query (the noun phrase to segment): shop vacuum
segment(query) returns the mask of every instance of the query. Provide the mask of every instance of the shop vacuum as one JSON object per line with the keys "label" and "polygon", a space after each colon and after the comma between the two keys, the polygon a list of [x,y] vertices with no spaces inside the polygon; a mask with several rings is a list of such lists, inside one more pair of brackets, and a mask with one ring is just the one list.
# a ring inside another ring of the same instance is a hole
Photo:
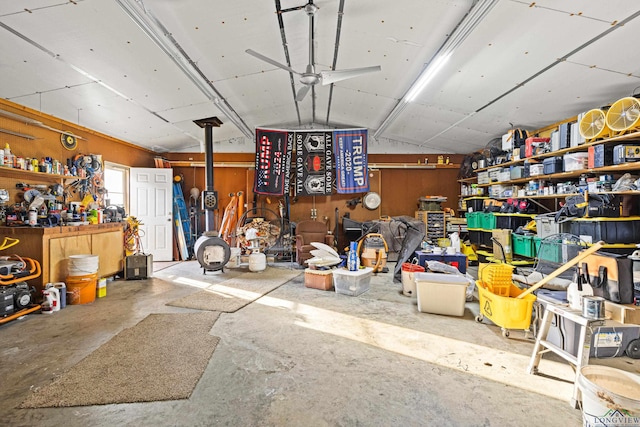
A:
{"label": "shop vacuum", "polygon": [[202,236],[197,239],[194,245],[194,253],[203,270],[203,275],[208,271],[213,271],[222,270],[229,261],[231,255],[231,251],[228,243],[218,236],[218,232],[214,230],[214,212],[218,207],[218,200],[217,193],[214,189],[213,133],[211,128],[218,127],[223,123],[216,117],[211,117],[193,121],[199,126],[205,129],[205,179],[206,189],[202,193],[202,208],[205,213],[205,230]]}

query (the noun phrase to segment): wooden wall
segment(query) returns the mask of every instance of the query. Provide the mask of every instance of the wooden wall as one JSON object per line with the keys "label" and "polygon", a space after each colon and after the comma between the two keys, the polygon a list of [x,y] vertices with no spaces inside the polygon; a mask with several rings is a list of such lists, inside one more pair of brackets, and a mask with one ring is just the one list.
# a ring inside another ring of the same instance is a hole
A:
{"label": "wooden wall", "polygon": [[[311,218],[313,208],[317,213],[317,219],[328,223],[332,230],[335,226],[335,212],[338,208],[339,217],[348,214],[352,219],[360,221],[376,219],[382,216],[414,215],[419,196],[446,196],[449,200],[442,205],[456,210],[460,191],[457,177],[462,155],[448,155],[451,165],[437,166],[436,170],[424,165],[426,157],[430,166],[437,162],[437,155],[383,155],[369,154],[369,166],[380,165],[370,171],[370,188],[381,195],[382,203],[379,209],[372,211],[365,209],[361,203],[350,207],[348,202],[363,195],[333,195],[325,197],[291,197],[290,217],[293,222]],[[79,139],[77,149],[70,151],[65,149],[60,142],[60,133],[0,116],[0,128],[32,136],[37,139],[30,140],[0,132],[0,144],[9,143],[14,155],[39,158],[45,156],[55,158],[63,162],[77,154],[101,154],[104,160],[134,167],[153,167],[156,153],[63,120],[36,111],[5,100],[0,100],[0,109],[40,121],[47,126],[72,133],[86,139]],[[214,188],[218,191],[221,210],[216,213],[218,220],[222,211],[230,199],[230,193],[244,192],[248,208],[253,207],[254,197],[252,192],[254,155],[250,153],[214,153],[214,161],[223,166],[216,166],[214,173]],[[180,166],[174,166],[174,174],[183,177],[183,188],[185,199],[189,206],[189,190],[194,186],[203,191],[205,187],[204,153],[164,153],[164,157],[173,162],[179,162]],[[277,212],[279,199],[261,196],[256,199],[257,207],[265,207]],[[10,178],[0,178],[0,185],[15,186],[14,182],[3,182]],[[198,166],[189,166],[192,161]]]}
{"label": "wooden wall", "polygon": [[[418,198],[425,196],[446,196],[448,201],[442,206],[457,209],[460,190],[457,180],[459,168],[463,155],[448,155],[451,165],[438,165],[434,170],[424,166],[424,156],[412,155],[369,155],[369,165],[379,164],[380,168],[370,170],[370,190],[380,193],[382,202],[379,209],[372,211],[365,208],[360,203],[354,207],[349,207],[348,203],[351,199],[362,197],[363,194],[345,195],[290,197],[290,219],[295,222],[311,218],[313,208],[317,213],[317,220],[327,222],[333,231],[335,224],[335,210],[338,209],[340,219],[345,214],[358,221],[377,219],[383,216],[413,216],[418,207]],[[252,207],[254,196],[252,192],[254,175],[252,166],[254,161],[254,154],[242,154],[214,153],[214,162],[219,165],[214,168],[214,189],[218,191],[220,210],[217,216],[218,221],[223,208],[230,200],[230,193],[244,192],[248,208]],[[165,157],[174,164],[174,175],[181,175],[184,179],[183,190],[187,199],[191,187],[205,188],[204,153],[170,153]],[[256,205],[278,212],[278,197],[259,196]],[[435,163],[438,155],[429,155],[429,163]],[[229,167],[234,163],[243,165],[236,167]],[[198,166],[187,166],[191,162]],[[421,166],[417,166],[420,159]]]}
{"label": "wooden wall", "polygon": [[[58,160],[65,164],[68,158],[72,158],[78,154],[101,154],[103,160],[134,167],[154,167],[154,152],[111,137],[92,130],[2,99],[0,99],[0,109],[15,114],[38,121],[44,125],[58,130],[70,132],[85,139],[78,139],[77,149],[68,150],[61,144],[61,133],[21,121],[17,119],[0,116],[0,129],[30,136],[35,139],[29,139],[9,134],[5,132],[0,132],[0,148],[5,148],[5,143],[9,143],[12,153],[16,156],[35,158],[50,157]],[[0,187],[9,190],[13,202],[19,202],[21,192],[15,190],[15,182],[25,182],[25,179],[10,178],[0,175]],[[27,182],[32,185],[39,182]]]}

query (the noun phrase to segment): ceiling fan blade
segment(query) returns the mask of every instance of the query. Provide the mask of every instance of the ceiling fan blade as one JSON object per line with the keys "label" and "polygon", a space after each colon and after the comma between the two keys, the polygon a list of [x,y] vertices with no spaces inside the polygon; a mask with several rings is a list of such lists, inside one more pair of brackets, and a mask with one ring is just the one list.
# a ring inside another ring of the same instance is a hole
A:
{"label": "ceiling fan blade", "polygon": [[309,91],[311,87],[312,86],[307,85],[303,85],[298,92],[295,99],[299,102],[303,100]]}
{"label": "ceiling fan blade", "polygon": [[322,71],[319,73],[322,81],[322,85],[326,85],[370,73],[381,71],[381,66],[370,66],[372,67],[367,67],[351,69],[330,71]]}
{"label": "ceiling fan blade", "polygon": [[245,52],[255,57],[273,65],[280,68],[288,71],[295,74],[300,75],[302,74],[298,72],[287,66],[276,61],[257,52],[252,50],[253,49],[247,49]]}

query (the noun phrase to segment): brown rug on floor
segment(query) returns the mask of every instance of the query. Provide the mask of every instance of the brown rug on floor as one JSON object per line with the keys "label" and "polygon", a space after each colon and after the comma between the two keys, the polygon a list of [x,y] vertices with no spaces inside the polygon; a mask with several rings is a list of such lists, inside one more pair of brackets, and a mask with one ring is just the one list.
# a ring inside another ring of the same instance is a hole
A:
{"label": "brown rug on floor", "polygon": [[202,310],[206,310],[231,313],[236,311],[298,276],[302,273],[302,271],[277,268],[268,268],[264,271],[244,273],[234,278],[210,286],[205,289],[190,295],[168,303],[166,305]]}
{"label": "brown rug on floor", "polygon": [[220,314],[212,312],[195,312],[171,314],[151,314],[136,325],[121,332],[51,383],[39,389],[29,396],[19,407],[26,408],[83,406],[92,405],[184,399],[189,397],[207,365],[219,341],[218,337],[208,334]]}

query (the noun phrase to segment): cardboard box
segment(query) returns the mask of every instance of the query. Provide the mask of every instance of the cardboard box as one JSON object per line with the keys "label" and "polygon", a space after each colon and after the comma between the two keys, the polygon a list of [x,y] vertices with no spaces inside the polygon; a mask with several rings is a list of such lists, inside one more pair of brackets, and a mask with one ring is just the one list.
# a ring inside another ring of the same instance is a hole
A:
{"label": "cardboard box", "polygon": [[331,270],[315,270],[307,268],[305,271],[305,287],[323,290],[327,291],[333,289],[333,275]]}
{"label": "cardboard box", "polygon": [[103,278],[98,280],[97,285],[97,297],[100,298],[105,297],[107,294],[107,282],[106,278]]}
{"label": "cardboard box", "polygon": [[506,256],[506,262],[512,262],[512,245],[511,238],[512,230],[508,229],[493,229],[492,232],[492,238],[498,241],[493,241],[493,254],[494,258],[504,261]]}
{"label": "cardboard box", "polygon": [[466,297],[466,290],[469,283],[467,279],[461,276],[447,274],[429,273],[415,273],[414,275],[416,286],[418,311],[428,313],[449,315],[456,316],[464,316]]}

